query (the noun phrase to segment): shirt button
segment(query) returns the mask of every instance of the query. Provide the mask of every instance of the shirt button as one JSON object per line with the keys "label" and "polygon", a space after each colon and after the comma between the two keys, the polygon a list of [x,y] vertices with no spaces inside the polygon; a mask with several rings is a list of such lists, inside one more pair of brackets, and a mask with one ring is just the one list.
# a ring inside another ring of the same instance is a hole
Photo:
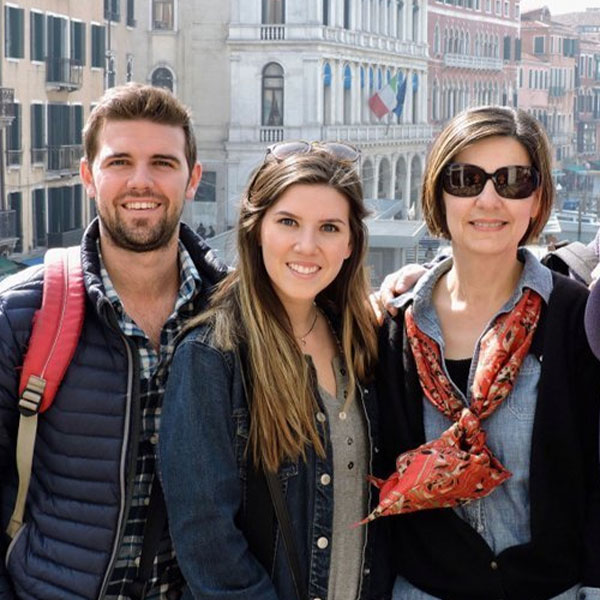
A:
{"label": "shirt button", "polygon": [[477,532],[479,533],[483,533],[485,530],[485,528],[483,524],[479,524],[477,527]]}
{"label": "shirt button", "polygon": [[150,436],[149,440],[152,445],[156,445],[157,444],[159,440],[159,437],[158,433],[154,433]]}
{"label": "shirt button", "polygon": [[346,390],[344,390],[343,395],[343,396],[345,400],[348,396],[348,391]]}
{"label": "shirt button", "polygon": [[325,549],[328,547],[329,543],[328,539],[325,537],[319,537],[317,541],[317,545],[319,549]]}
{"label": "shirt button", "polygon": [[329,485],[331,481],[331,478],[329,474],[325,473],[326,474],[321,475],[320,479],[320,483],[325,486]]}
{"label": "shirt button", "polygon": [[491,561],[490,566],[492,570],[497,570],[498,568],[498,563],[495,561]]}
{"label": "shirt button", "polygon": [[363,391],[364,396],[365,395],[368,395],[369,393],[369,391],[366,387]]}
{"label": "shirt button", "polygon": [[341,411],[338,415],[340,420],[346,420],[347,416],[347,413],[345,411]]}
{"label": "shirt button", "polygon": [[354,465],[354,464],[351,460],[348,464],[348,469],[353,469]]}
{"label": "shirt button", "polygon": [[366,567],[365,567],[363,571],[363,573],[366,577],[367,576],[370,574],[370,568]]}
{"label": "shirt button", "polygon": [[352,437],[348,437],[347,440],[346,439],[348,445],[352,445],[354,440],[353,439]]}
{"label": "shirt button", "polygon": [[326,415],[322,412],[317,412],[316,417],[317,421],[321,423],[324,423],[326,420]]}

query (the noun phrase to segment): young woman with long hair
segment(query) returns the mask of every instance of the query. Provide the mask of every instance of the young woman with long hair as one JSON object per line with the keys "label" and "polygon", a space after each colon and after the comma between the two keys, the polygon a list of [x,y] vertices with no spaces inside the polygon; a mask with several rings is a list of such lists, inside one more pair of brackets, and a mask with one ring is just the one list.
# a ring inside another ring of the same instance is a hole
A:
{"label": "young woman with long hair", "polygon": [[[170,527],[179,562],[188,584],[187,598],[275,600],[291,600],[303,588],[309,597],[333,600],[382,599],[391,597],[382,527],[352,528],[372,503],[365,476],[376,467],[375,399],[368,382],[376,361],[377,345],[374,324],[367,301],[368,283],[364,264],[367,231],[363,220],[366,215],[358,169],[359,151],[345,144],[290,142],[273,145],[246,190],[238,219],[238,267],[218,286],[206,311],[198,316],[175,353],[162,414],[160,460]],[[283,491],[298,562],[297,570],[292,569],[282,524],[263,481],[273,481],[273,473]]]}

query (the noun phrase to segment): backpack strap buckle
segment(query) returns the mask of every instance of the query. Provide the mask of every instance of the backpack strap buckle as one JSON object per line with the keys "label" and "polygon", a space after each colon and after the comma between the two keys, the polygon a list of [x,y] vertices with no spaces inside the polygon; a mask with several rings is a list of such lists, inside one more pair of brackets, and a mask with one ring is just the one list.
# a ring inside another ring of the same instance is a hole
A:
{"label": "backpack strap buckle", "polygon": [[30,375],[25,388],[22,393],[18,404],[19,410],[22,415],[27,417],[39,413],[40,408],[42,401],[44,392],[46,385],[46,380],[33,374]]}

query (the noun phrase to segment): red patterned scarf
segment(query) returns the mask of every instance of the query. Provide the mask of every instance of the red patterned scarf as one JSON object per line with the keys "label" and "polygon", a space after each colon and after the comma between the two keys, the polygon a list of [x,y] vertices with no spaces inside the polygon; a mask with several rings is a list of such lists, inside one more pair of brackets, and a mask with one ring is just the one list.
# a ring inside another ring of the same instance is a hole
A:
{"label": "red patterned scarf", "polygon": [[439,346],[416,326],[411,307],[405,312],[405,324],[421,385],[427,399],[454,422],[440,437],[402,454],[396,459],[396,471],[386,480],[369,478],[381,490],[379,506],[362,522],[371,521],[378,517],[412,512],[425,509],[453,507],[486,496],[511,476],[486,445],[486,434],[480,422],[493,413],[509,394],[531,344],[541,311],[542,299],[536,292],[526,289],[521,299],[511,312],[500,315],[481,340],[479,357],[472,389],[471,407],[466,407],[442,368]]}

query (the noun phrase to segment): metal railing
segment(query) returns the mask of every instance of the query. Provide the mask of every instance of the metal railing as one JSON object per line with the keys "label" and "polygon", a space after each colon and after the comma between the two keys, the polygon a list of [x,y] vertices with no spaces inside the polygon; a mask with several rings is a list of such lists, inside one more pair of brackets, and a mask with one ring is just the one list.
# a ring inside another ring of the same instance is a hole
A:
{"label": "metal railing", "polygon": [[31,164],[44,164],[47,160],[48,150],[45,146],[40,148],[31,148]]}
{"label": "metal railing", "polygon": [[8,167],[13,166],[20,166],[22,163],[22,159],[23,149],[6,149],[6,164]]}
{"label": "metal railing", "polygon": [[70,230],[61,232],[48,232],[47,237],[47,248],[62,247],[66,247],[76,245],[80,243],[84,230],[80,228]]}
{"label": "metal railing", "polygon": [[48,57],[46,60],[46,84],[52,87],[57,87],[61,89],[78,89],[82,87],[83,73],[83,69],[80,61],[72,58],[56,57]]}
{"label": "metal railing", "polygon": [[47,171],[70,171],[77,172],[79,165],[79,160],[82,155],[82,145],[64,145],[60,146],[49,146],[47,149]]}
{"label": "metal railing", "polygon": [[17,237],[16,217],[16,210],[0,210],[0,240],[12,239]]}
{"label": "metal railing", "polygon": [[564,86],[550,86],[549,89],[549,96],[552,97],[560,97],[565,95],[565,91],[566,91]]}
{"label": "metal railing", "polygon": [[0,87],[0,128],[8,127],[14,118],[14,89],[12,88]]}

